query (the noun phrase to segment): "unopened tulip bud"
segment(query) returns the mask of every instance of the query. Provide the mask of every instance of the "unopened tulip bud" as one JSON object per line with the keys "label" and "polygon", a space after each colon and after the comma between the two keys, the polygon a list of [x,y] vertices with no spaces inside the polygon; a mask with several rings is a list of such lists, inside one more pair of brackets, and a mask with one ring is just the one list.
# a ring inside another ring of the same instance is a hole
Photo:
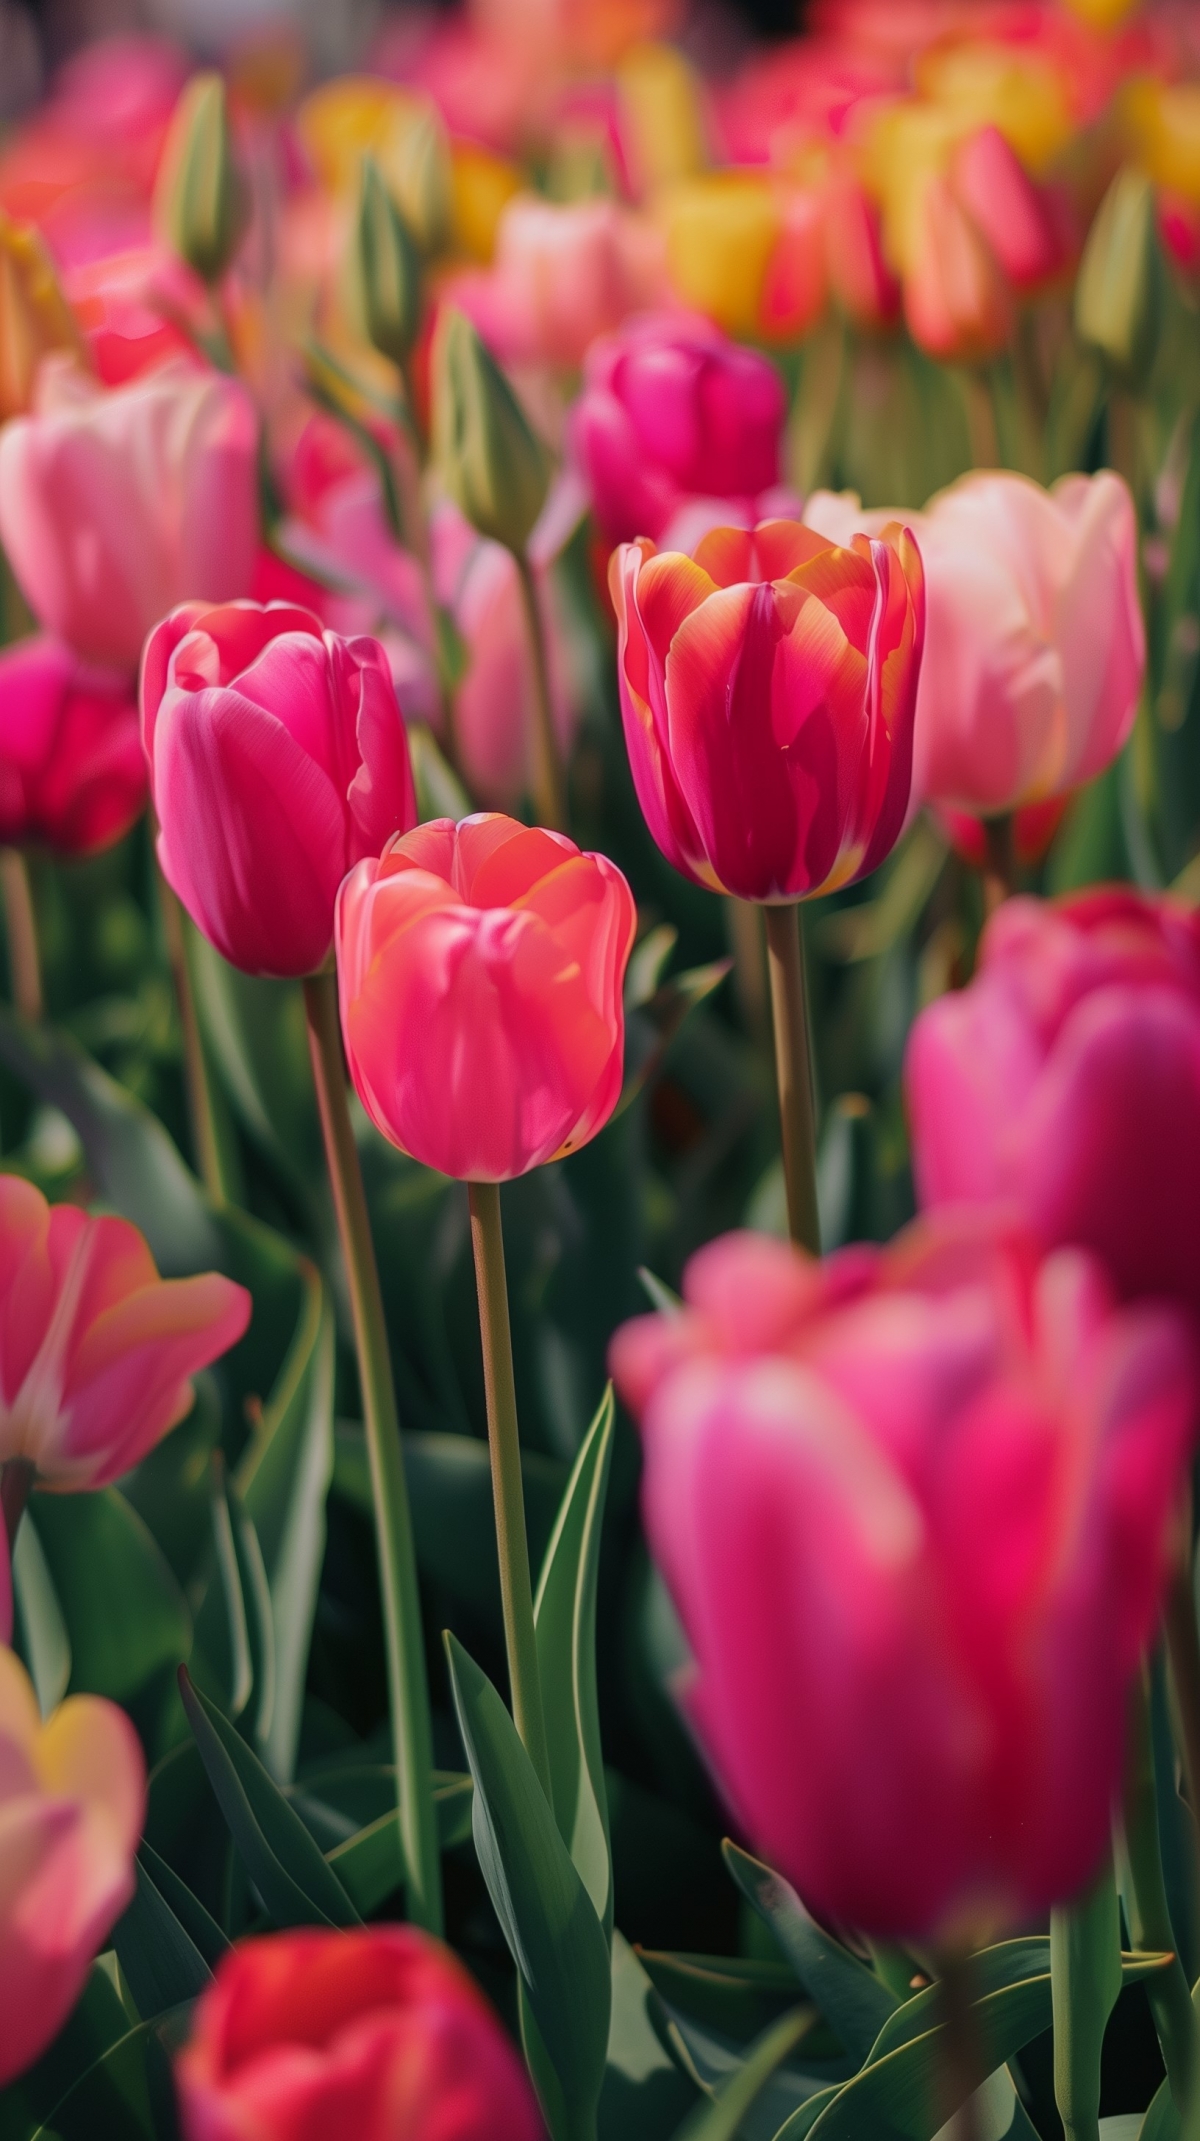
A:
{"label": "unopened tulip bud", "polygon": [[215,283],[228,267],[245,226],[247,207],[243,182],[233,155],[224,82],[216,73],[203,73],[192,79],[179,100],[165,147],[158,188],[161,219],[175,251],[208,283]]}
{"label": "unopened tulip bud", "polygon": [[358,259],[366,329],[373,346],[400,368],[406,364],[417,337],[420,322],[421,270],[417,250],[407,224],[391,197],[375,160],[364,156],[361,169],[361,185],[357,229]]}
{"label": "unopened tulip bud", "polygon": [[1097,212],[1084,249],[1075,294],[1075,326],[1081,340],[1098,351],[1129,385],[1144,384],[1158,345],[1161,304],[1161,270],[1156,236],[1154,191],[1147,175],[1127,166],[1115,176]]}
{"label": "unopened tulip bud", "polygon": [[521,552],[544,504],[551,474],[548,454],[533,432],[509,384],[468,319],[452,307],[443,314],[435,340],[433,360],[433,421],[435,457],[448,492],[477,531]]}
{"label": "unopened tulip bud", "polygon": [[42,357],[54,349],[77,350],[80,341],[74,320],[59,287],[51,257],[38,231],[16,223],[0,213],[0,421],[29,409],[36,375]]}
{"label": "unopened tulip bud", "polygon": [[412,119],[387,155],[387,169],[391,187],[415,244],[426,258],[442,250],[448,240],[451,218],[451,171],[449,145],[440,116],[431,108]]}

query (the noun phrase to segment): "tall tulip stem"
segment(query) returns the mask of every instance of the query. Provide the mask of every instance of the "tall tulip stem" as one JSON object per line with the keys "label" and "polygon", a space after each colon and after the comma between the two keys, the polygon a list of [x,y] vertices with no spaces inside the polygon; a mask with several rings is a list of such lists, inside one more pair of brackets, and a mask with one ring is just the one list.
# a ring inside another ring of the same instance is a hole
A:
{"label": "tall tulip stem", "polygon": [[184,1078],[197,1171],[212,1202],[220,1207],[230,1202],[226,1163],[212,1083],[197,1011],[188,952],[184,914],[178,898],[160,871],[156,870],[161,917],[168,958],[174,984],[182,1038]]}
{"label": "tall tulip stem", "polygon": [[985,2079],[978,2023],[972,1999],[971,1962],[958,1955],[941,1959],[939,1964],[940,2018],[943,2030],[940,2070],[946,2110],[955,2141],[979,2141],[980,2127],[976,2091]]}
{"label": "tall tulip stem", "polygon": [[1200,1836],[1200,1647],[1193,1582],[1191,1512],[1190,1499],[1181,1514],[1179,1552],[1168,1588],[1164,1616],[1167,1650],[1174,1693],[1181,1754],[1192,1820]]}
{"label": "tall tulip stem", "polygon": [[985,850],[983,873],[984,899],[988,917],[1014,892],[1017,880],[1017,864],[1014,817],[1010,811],[982,819]]}
{"label": "tall tulip stem", "polygon": [[798,904],[764,906],[789,1231],[793,1240],[816,1256],[820,1251],[815,1158],[815,1109],[809,1037],[803,945]]}
{"label": "tall tulip stem", "polygon": [[547,1741],[533,1615],[533,1600],[526,1528],[499,1189],[495,1183],[472,1182],[468,1186],[480,1321],[504,1628],[514,1720],[520,1737],[549,1800],[551,1789]]}
{"label": "tall tulip stem", "polygon": [[35,1468],[31,1462],[22,1458],[12,1458],[0,1465],[0,1504],[10,1557],[15,1546],[16,1538],[35,1478]]}
{"label": "tall tulip stem", "polygon": [[527,557],[521,552],[514,552],[533,658],[535,742],[534,802],[539,822],[550,829],[564,831],[568,828],[563,769],[554,725],[544,624],[533,572]]}
{"label": "tall tulip stem", "polygon": [[372,1484],[386,1646],[389,1694],[409,1918],[439,1936],[442,1930],[441,1868],[433,1783],[433,1744],[413,1532],[401,1450],[398,1413],[381,1294],[360,1165],[349,1112],[334,973],[321,972],[303,983],[310,1049],[326,1155],[347,1276],[357,1352],[366,1441]]}
{"label": "tall tulip stem", "polygon": [[21,1015],[32,1022],[39,1022],[45,1012],[36,920],[26,857],[17,848],[0,848],[0,889],[2,893],[7,934],[10,978],[14,1004]]}

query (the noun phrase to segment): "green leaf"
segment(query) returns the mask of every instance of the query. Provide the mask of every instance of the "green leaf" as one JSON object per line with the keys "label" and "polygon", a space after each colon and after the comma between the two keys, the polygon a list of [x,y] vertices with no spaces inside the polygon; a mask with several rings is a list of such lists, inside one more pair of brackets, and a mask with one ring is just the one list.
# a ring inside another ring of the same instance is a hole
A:
{"label": "green leaf", "polygon": [[781,2062],[807,2032],[813,2021],[813,2010],[801,2006],[784,2015],[763,2032],[749,2052],[742,2068],[725,2086],[713,2102],[698,2105],[675,2134],[674,2141],[735,2141],[742,2121]]}
{"label": "green leaf", "polygon": [[160,1855],[143,1839],[138,1851],[138,1859],[209,1969],[213,1972],[231,1944],[199,1900]]}
{"label": "green leaf", "polygon": [[1068,2141],[1097,2141],[1100,2094],[1100,2062],[1105,2030],[1122,1985],[1119,1911],[1111,1857],[1092,1889],[1074,1904],[1051,1912],[1050,1946],[1053,2005],[1055,2098]]}
{"label": "green leaf", "polygon": [[864,2059],[898,2003],[892,1993],[872,1972],[814,1921],[788,1882],[728,1840],[722,1846],[726,1866],[743,1894],[771,1929],[797,1977],[846,2050],[854,2059]]}
{"label": "green leaf", "polygon": [[136,1891],[133,1901],[113,1929],[112,1940],[122,1971],[141,2015],[148,2020],[200,1995],[211,1981],[213,1973],[140,1860],[135,1863]]}
{"label": "green leaf", "polygon": [[[749,2041],[796,2004],[797,1988],[795,1974],[786,1963],[739,1957],[725,1957],[638,1949],[638,1958],[655,1990],[669,2007],[678,2009],[707,2028],[733,2040]],[[835,2056],[838,2049],[824,2024],[809,2034],[806,2051],[812,2057]],[[811,2040],[815,2037],[827,2039],[817,2052]]]}
{"label": "green leaf", "polygon": [[72,1665],[70,1641],[46,1556],[32,1521],[21,1521],[14,1544],[11,1567],[18,1645],[32,1678],[43,1718],[65,1697],[70,1682]]}
{"label": "green leaf", "polygon": [[247,1871],[275,1924],[282,1927],[304,1924],[346,1925],[359,1922],[355,1909],[306,1828],[236,1730],[180,1670],[180,1687],[184,1706],[208,1777]]}
{"label": "green leaf", "polygon": [[135,2027],[104,2052],[53,2106],[44,2121],[34,2129],[29,2141],[170,2141],[177,2130],[169,2062],[186,2026],[187,2008]]}
{"label": "green leaf", "polygon": [[188,924],[189,962],[204,1039],[241,1124],[261,1150],[265,1151],[302,1207],[311,1213],[315,1203],[313,1185],[323,1183],[322,1148],[309,1059],[302,991],[299,983],[248,976],[229,965],[198,931]]}
{"label": "green leaf", "polygon": [[179,1664],[191,1655],[192,1621],[177,1582],[145,1524],[115,1486],[85,1494],[34,1493],[24,1521],[35,1525],[67,1630],[71,1656],[70,1692],[90,1692],[126,1702],[162,1667]]}
{"label": "green leaf", "polygon": [[651,997],[631,1013],[626,1023],[625,1081],[615,1114],[620,1115],[640,1093],[659,1068],[671,1044],[689,1015],[723,983],[733,963],[729,957],[675,975],[659,986]]}
{"label": "green leaf", "polygon": [[596,1611],[600,1545],[613,1439],[614,1407],[611,1383],[607,1388],[576,1459],[542,1569],[534,1610],[538,1660],[545,1712],[554,1812],[560,1831],[607,1936],[611,1938],[613,1906],[611,1851],[601,1748],[596,1673]]}
{"label": "green leaf", "polygon": [[[360,1915],[366,1917],[378,1908],[397,1887],[399,1859],[399,1816],[394,1806],[327,1852],[326,1858]],[[434,1798],[441,1850],[449,1850],[464,1842],[471,1831],[473,1787],[471,1777],[442,1773],[435,1778]]]}
{"label": "green leaf", "polygon": [[604,2075],[611,2001],[611,1965],[604,1930],[558,1830],[554,1817],[508,1712],[491,1683],[449,1633],[445,1639],[457,1716],[474,1781],[473,1826],[476,1848],[485,1882],[528,1998],[531,2013],[562,2090],[569,2131],[584,2133],[593,2115]]}
{"label": "green leaf", "polygon": [[1138,2132],[1137,2141],[1177,2141],[1181,2130],[1180,2115],[1170,2091],[1169,2081],[1164,2079],[1147,2109]]}
{"label": "green leaf", "polygon": [[695,2088],[664,2047],[649,2014],[655,1991],[641,1961],[617,1929],[612,1937],[612,2006],[606,2068],[599,2106],[599,2141],[658,2141],[673,2128],[695,2100]]}

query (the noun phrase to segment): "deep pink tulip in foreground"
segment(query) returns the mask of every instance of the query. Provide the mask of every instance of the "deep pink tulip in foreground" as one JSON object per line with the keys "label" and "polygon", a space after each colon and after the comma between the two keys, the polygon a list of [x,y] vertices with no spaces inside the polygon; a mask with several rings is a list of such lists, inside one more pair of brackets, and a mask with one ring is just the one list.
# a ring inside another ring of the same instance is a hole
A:
{"label": "deep pink tulip in foreground", "polygon": [[354,1083],[365,1108],[382,1133],[413,1158],[461,1180],[504,1181],[580,1147],[604,1127],[620,1095],[623,1061],[623,980],[637,920],[626,879],[604,856],[581,853],[567,837],[486,813],[460,822],[433,820],[387,846],[379,860],[365,860],[348,876],[338,898],[337,949],[342,1029]]}
{"label": "deep pink tulip in foreground", "polygon": [[874,542],[861,535],[843,549],[792,521],[768,521],[752,532],[719,528],[702,537],[693,554],[657,552],[648,540],[622,546],[610,563],[610,584],[619,624],[619,686],[626,740],[639,801],[655,840],[672,864],[699,883],[756,902],[790,901],[844,886],[882,862],[900,833],[909,801],[914,709],[924,630],[923,575],[916,544],[898,524]]}
{"label": "deep pink tulip in foreground", "polygon": [[353,1931],[296,1931],[244,1942],[226,1957],[196,2010],[193,2034],[176,2067],[185,2141],[368,2141],[540,2141],[543,2128],[522,2062],[481,1993],[451,1951],[411,1926],[375,1926]]}
{"label": "deep pink tulip in foreground", "polygon": [[0,841],[13,845],[44,844],[60,854],[89,854],[112,844],[127,831],[145,806],[147,783],[135,697],[123,677],[85,667],[62,643],[41,635],[17,642],[0,653]]}
{"label": "deep pink tulip in foreground", "polygon": [[906,1085],[918,1196],[925,1206],[1005,1200],[1015,1203],[1044,1244],[1080,1242],[1102,1257],[1122,1294],[1175,1296],[1200,1313],[1200,918],[1182,902],[1107,886],[1052,904],[1021,897],[1001,906],[985,930],[976,977],[967,989],[940,998],[917,1018],[906,1053]]}
{"label": "deep pink tulip in foreground", "polygon": [[857,1246],[820,1263],[766,1237],[732,1234],[699,1251],[685,1272],[683,1313],[641,1318],[619,1331],[610,1354],[617,1383],[644,1429],[646,1527],[694,1654],[683,1699],[727,1800],[755,1847],[786,1874],[814,1910],[884,1937],[978,1938],[1075,1894],[1108,1848],[1129,1683],[1158,1614],[1174,1506],[1195,1428],[1196,1361],[1185,1319],[1165,1306],[1115,1310],[1101,1268],[1080,1251],[1060,1251],[1039,1265],[1029,1240],[921,1221],[884,1250]]}
{"label": "deep pink tulip in foreground", "polygon": [[0,1646],[0,2017],[0,2087],[27,2068],[55,2037],[75,2005],[96,1952],[135,1892],[133,1862],[145,1814],[145,1766],[136,1731],[117,1704],[89,1695],[70,1697],[43,1724],[32,1684],[14,1653]]}
{"label": "deep pink tulip in foreground", "polygon": [[139,1462],[186,1412],[192,1401],[191,1376],[234,1345],[247,1328],[253,1303],[245,1289],[217,1273],[163,1281],[141,1232],[122,1218],[89,1216],[72,1204],[49,1205],[35,1185],[15,1175],[0,1175],[0,1463],[21,1459],[33,1465],[39,1485],[65,1491],[103,1486]]}
{"label": "deep pink tulip in foreground", "polygon": [[142,722],[164,874],[201,931],[232,964],[248,972],[285,977],[316,972],[331,950],[336,891],[347,870],[415,822],[416,804],[406,736],[385,651],[374,638],[342,639],[305,609],[240,602],[217,607],[186,603],[163,621],[147,643],[141,679]]}

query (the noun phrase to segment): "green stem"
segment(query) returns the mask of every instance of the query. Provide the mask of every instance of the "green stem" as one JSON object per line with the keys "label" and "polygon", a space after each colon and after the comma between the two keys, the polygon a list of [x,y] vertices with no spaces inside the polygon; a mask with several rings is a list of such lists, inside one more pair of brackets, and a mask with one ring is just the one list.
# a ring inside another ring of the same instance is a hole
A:
{"label": "green stem", "polygon": [[815,1255],[821,1253],[815,1165],[815,1111],[807,1013],[803,945],[798,904],[764,906],[784,1168],[791,1239]]}
{"label": "green stem", "polygon": [[15,1546],[17,1535],[35,1477],[35,1467],[31,1461],[21,1458],[12,1458],[0,1465],[0,1503],[10,1556]]}
{"label": "green stem", "polygon": [[36,921],[27,861],[23,853],[13,848],[2,848],[0,852],[0,889],[2,893],[8,942],[10,978],[14,1004],[21,1016],[34,1023],[40,1022],[44,1014],[44,1000]]}
{"label": "green stem", "polygon": [[1070,1904],[1051,1910],[1050,1947],[1055,2099],[1067,2141],[1098,2141],[1102,2049],[1106,2026],[1122,1986],[1118,1904],[1111,1858],[1090,1889]]}
{"label": "green stem", "polygon": [[409,1919],[439,1936],[443,1925],[438,1831],[433,1793],[433,1744],[415,1553],[382,1297],[358,1154],[350,1118],[340,1034],[335,975],[330,970],[310,977],[303,983],[310,1050],[329,1173],[346,1270],[356,1344],[366,1440],[372,1483],[386,1647],[389,1694]]}
{"label": "green stem", "polygon": [[188,953],[183,910],[177,897],[156,865],[163,931],[178,1004],[183,1051],[184,1077],[197,1171],[212,1202],[220,1207],[232,1201],[213,1089],[197,1012]]}
{"label": "green stem", "polygon": [[1145,1985],[1174,2101],[1182,2112],[1196,2071],[1197,2023],[1184,1971],[1178,1956],[1164,1881],[1158,1816],[1148,1674],[1144,1666],[1135,1680],[1131,1709],[1123,1811],[1124,1847],[1122,1889],[1131,1939],[1136,1949],[1173,1953],[1169,1968],[1152,1973]]}
{"label": "green stem", "polygon": [[1010,812],[981,819],[986,853],[983,872],[984,903],[988,917],[1015,891],[1017,879],[1017,864],[1014,815]]}
{"label": "green stem", "polygon": [[970,1958],[955,1956],[940,1958],[938,1972],[940,2017],[943,2027],[940,2062],[940,2077],[946,2126],[953,2120],[953,2141],[979,2141],[980,2125],[976,2092],[986,2078],[980,2032],[972,1998]]}
{"label": "green stem", "polygon": [[554,830],[566,831],[567,819],[563,773],[553,718],[544,627],[532,568],[523,553],[514,552],[533,658],[535,743],[534,802],[540,824]]}
{"label": "green stem", "polygon": [[766,970],[761,912],[758,905],[729,896],[726,901],[728,935],[734,961],[733,981],[739,1010],[747,1033],[757,1043],[766,1042],[768,1032],[768,1016]]}
{"label": "green stem", "polygon": [[1180,1515],[1180,1545],[1166,1595],[1164,1623],[1177,1730],[1191,1818],[1200,1835],[1200,1648],[1193,1583],[1191,1495]]}
{"label": "green stem", "polygon": [[549,1801],[551,1794],[550,1771],[536,1642],[524,1502],[499,1190],[495,1183],[471,1182],[468,1187],[479,1308],[504,1628],[514,1721]]}

